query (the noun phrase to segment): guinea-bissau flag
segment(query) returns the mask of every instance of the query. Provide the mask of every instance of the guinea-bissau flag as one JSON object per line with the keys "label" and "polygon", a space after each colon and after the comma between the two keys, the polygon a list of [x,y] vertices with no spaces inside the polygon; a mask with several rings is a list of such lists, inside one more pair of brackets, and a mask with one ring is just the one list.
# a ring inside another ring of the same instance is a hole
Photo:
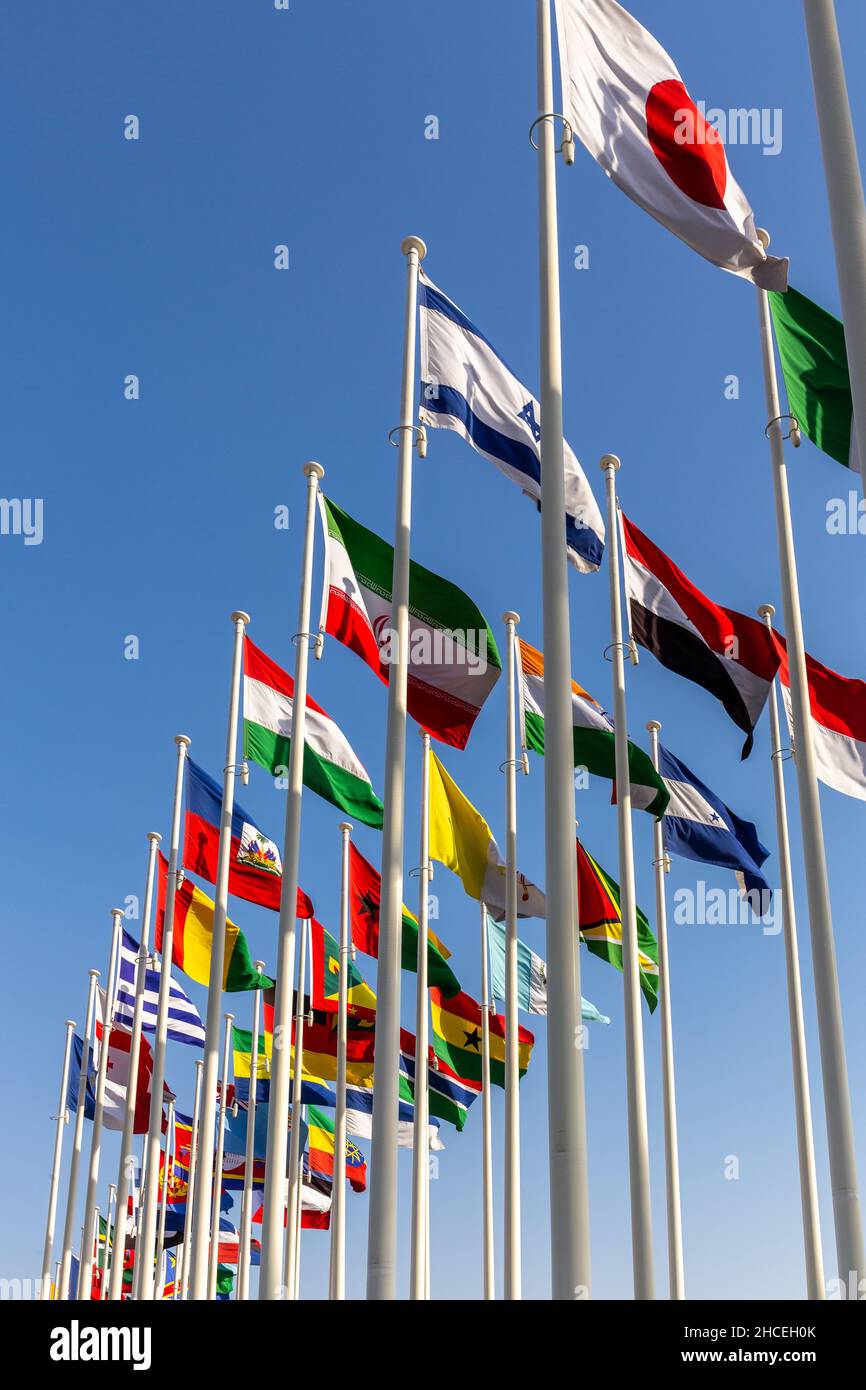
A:
{"label": "guinea-bissau flag", "polygon": [[[175,965],[197,983],[209,985],[215,905],[190,879],[184,879],[175,892],[172,946],[172,959]],[[225,928],[225,944],[222,987],[225,993],[273,987],[273,979],[255,970],[246,938],[240,929],[227,918]],[[168,862],[160,852],[158,859],[159,877],[155,937],[156,949],[161,952],[162,948],[168,875]]]}
{"label": "guinea-bissau flag", "polygon": [[[379,873],[360,853],[354,844],[350,842],[349,887],[351,937],[358,950],[373,957],[378,958],[379,920],[381,897],[381,881]],[[428,926],[427,968],[429,985],[439,987],[447,997],[459,993],[460,983],[447,961],[450,951]],[[417,918],[404,905],[402,913],[401,969],[417,972],[418,930]]]}
{"label": "guinea-bissau flag", "polygon": [[[622,970],[622,921],[619,885],[605,872],[581,843],[577,840],[577,858],[579,925],[580,934],[589,951]],[[641,988],[650,1011],[655,1011],[658,992],[658,947],[647,920],[640,908],[636,908],[639,972]]]}
{"label": "guinea-bissau flag", "polygon": [[[447,1000],[437,989],[430,991],[431,1019],[435,1054],[442,1059],[462,1078],[482,1082],[482,1012],[480,1004],[464,992]],[[501,1087],[505,1087],[505,1016],[491,1013],[489,1017],[490,1082]],[[528,1068],[535,1039],[530,1031],[520,1025],[518,1032],[519,1074],[521,1078]]]}
{"label": "guinea-bissau flag", "polygon": [[[381,828],[383,821],[383,805],[373,790],[369,776],[341,730],[325,711],[308,696],[306,702],[306,715],[303,768],[303,781],[306,786],[356,820],[375,828]],[[246,637],[244,641],[243,754],[258,763],[274,776],[285,776],[289,766],[293,720],[294,683],[292,678]]]}
{"label": "guinea-bissau flag", "polygon": [[[321,924],[313,919],[310,930],[312,943],[311,962],[312,987],[311,994],[313,1009],[333,1013],[338,1011],[340,975],[341,968],[339,944]],[[376,995],[369,987],[352,961],[347,959],[347,1015],[349,1019],[374,1021],[376,1014]]]}
{"label": "guinea-bissau flag", "polygon": [[[499,677],[502,664],[491,628],[474,602],[454,584],[414,562],[410,562],[407,712],[432,736],[459,749],[465,747],[476,717]],[[393,639],[391,623],[394,552],[392,546],[319,494],[326,544],[322,629],[356,653],[388,685]]]}
{"label": "guinea-bissau flag", "polygon": [[[279,911],[282,874],[281,856],[276,844],[263,834],[246,811],[235,801],[233,807],[228,892],[237,897]],[[183,866],[213,885],[216,881],[222,804],[222,789],[206,772],[191,760],[187,760]],[[313,916],[313,903],[299,887],[297,897],[297,917],[307,920]]]}
{"label": "guinea-bissau flag", "polygon": [[[464,1128],[469,1107],[482,1091],[480,1080],[460,1076],[448,1062],[441,1040],[434,1035],[433,1046],[428,1048],[429,1111],[430,1115],[453,1124],[459,1132]],[[401,1101],[414,1103],[416,1046],[416,1036],[404,1028],[400,1031],[400,1062],[399,1095]]]}
{"label": "guinea-bissau flag", "polygon": [[[308,1171],[333,1181],[335,1169],[335,1115],[311,1105],[308,1109]],[[363,1192],[367,1185],[367,1171],[366,1160],[361,1150],[351,1137],[347,1137],[345,1143],[345,1176],[355,1192]]]}
{"label": "guinea-bissau flag", "polygon": [[853,405],[844,326],[838,318],[789,285],[787,292],[771,292],[769,298],[790,411],[802,430],[815,445],[836,461],[859,472],[860,461],[853,415]]}

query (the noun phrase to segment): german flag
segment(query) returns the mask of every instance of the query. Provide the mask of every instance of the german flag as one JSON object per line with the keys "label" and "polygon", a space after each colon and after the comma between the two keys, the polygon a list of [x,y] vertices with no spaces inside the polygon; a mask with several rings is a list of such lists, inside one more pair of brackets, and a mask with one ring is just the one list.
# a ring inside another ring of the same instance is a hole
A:
{"label": "german flag", "polygon": [[[577,839],[577,856],[579,923],[580,934],[589,951],[622,970],[622,921],[619,886],[598,864]],[[654,1011],[657,1003],[659,970],[657,944],[644,914],[638,908],[636,912],[639,968],[641,988],[650,1011]]]}
{"label": "german flag", "polygon": [[[482,1012],[480,1004],[463,992],[449,1000],[435,987],[430,994],[434,1054],[445,1061],[459,1077],[482,1082]],[[491,1084],[505,1087],[505,1016],[491,1013],[489,1017],[490,1069]],[[519,1075],[523,1077],[528,1067],[535,1039],[530,1031],[520,1025],[518,1032]]]}

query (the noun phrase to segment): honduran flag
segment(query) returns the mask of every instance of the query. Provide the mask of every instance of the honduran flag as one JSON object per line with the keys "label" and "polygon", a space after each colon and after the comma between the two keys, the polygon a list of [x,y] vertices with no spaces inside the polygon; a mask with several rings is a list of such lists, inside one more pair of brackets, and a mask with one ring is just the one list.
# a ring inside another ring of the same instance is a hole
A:
{"label": "honduran flag", "polygon": [[755,825],[737,816],[679,760],[660,744],[659,751],[660,770],[670,792],[670,799],[662,823],[663,841],[665,850],[689,859],[734,870],[743,893],[769,893],[769,884],[760,869],[770,852],[760,843]]}
{"label": "honduran flag", "polygon": [[694,586],[677,565],[622,514],[625,545],[624,568],[632,637],[669,669],[706,689],[720,701],[733,722],[748,735],[741,755],[746,758],[752,749],[754,728],[766,703],[780,660],[771,632],[758,620],[716,604]]}
{"label": "honduran flag", "polygon": [[[230,894],[279,911],[283,863],[277,846],[260,831],[251,817],[234,801],[228,888]],[[216,880],[222,807],[222,789],[205,771],[188,759],[186,777],[186,805],[183,853],[183,866],[214,885]],[[313,916],[313,905],[307,895],[299,887],[297,898],[297,916],[305,919]]]}

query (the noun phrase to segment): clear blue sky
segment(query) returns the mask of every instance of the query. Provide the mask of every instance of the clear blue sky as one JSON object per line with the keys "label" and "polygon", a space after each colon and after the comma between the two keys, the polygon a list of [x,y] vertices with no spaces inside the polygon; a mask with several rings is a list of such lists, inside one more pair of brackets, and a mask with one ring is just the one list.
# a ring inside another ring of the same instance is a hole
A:
{"label": "clear blue sky", "polygon": [[[5,495],[44,498],[43,545],[2,537],[7,675],[1,686],[6,967],[2,992],[7,1088],[1,1276],[36,1276],[40,1261],[64,1018],[82,1019],[88,967],[106,968],[110,907],[143,889],[147,830],[168,831],[175,732],[190,734],[194,758],[218,776],[222,767],[232,608],[249,609],[254,641],[287,666],[295,627],[303,460],[321,459],[331,496],[383,535],[392,527],[395,455],[385,436],[397,419],[404,277],[399,241],[412,231],[428,241],[427,268],[537,392],[536,160],[526,136],[535,113],[534,4],[444,1],[430,6],[322,0],[277,13],[270,0],[75,6],[47,0],[3,14],[5,368],[0,431]],[[716,600],[745,611],[780,598],[753,290],[704,262],[627,201],[581,150],[559,183],[567,434],[600,497],[599,456],[617,451],[624,508]],[[782,941],[753,927],[696,926],[671,929],[687,1291],[694,1297],[802,1297],[804,1285]],[[632,8],[673,55],[693,96],[712,106],[781,108],[782,153],[732,147],[730,163],[800,289],[838,313],[839,303],[800,5],[785,0],[693,7],[632,0]],[[415,474],[414,556],[467,589],[498,631],[505,608],[520,610],[524,637],[541,645],[539,526],[532,506],[455,436],[439,431]],[[814,655],[847,675],[866,675],[861,609],[866,541],[825,533],[825,504],[859,483],[806,442],[789,463],[807,642]],[[584,955],[584,991],[613,1021],[593,1031],[587,1066],[594,1280],[598,1297],[631,1296],[621,975]],[[738,761],[742,737],[714,700],[645,657],[628,678],[630,732],[660,718],[665,741],[774,848],[767,872],[778,883],[766,720],[747,764]],[[865,1170],[862,870],[866,807],[825,790],[823,806],[862,1177]],[[434,1296],[480,1295],[480,1115],[449,1134],[432,1195]],[[549,1293],[545,1023],[522,1092],[525,1293]],[[331,643],[310,685],[382,786],[386,693],[358,659]],[[501,837],[504,688],[499,685],[463,754],[445,753],[446,763]],[[570,577],[574,675],[609,706],[607,575]],[[304,802],[302,877],[325,924],[337,923],[338,811],[309,795]],[[478,910],[444,869],[436,875],[441,932],[467,990],[479,991]],[[831,1270],[833,1241],[808,933],[795,823],[798,903],[825,1252]],[[658,1283],[667,1290],[658,1020],[644,1016]],[[586,844],[615,873],[616,838],[608,784],[596,783],[576,799]],[[866,12],[853,0],[838,4],[856,120],[866,117]],[[520,863],[543,882],[541,762],[520,790]],[[282,838],[283,799],[256,768],[242,798],[265,829]],[[349,1293],[363,1292],[367,1199],[349,1195]],[[276,919],[263,909],[233,904],[255,954],[274,964]],[[653,919],[651,821],[634,821],[639,899]],[[327,1238],[304,1234],[303,1293],[324,1295]],[[417,860],[418,741],[411,732],[406,870]],[[189,1108],[195,1051],[172,1044],[167,1077]],[[409,1154],[401,1155],[401,1289],[407,1289]],[[695,884],[699,867],[676,860],[668,889]],[[101,1199],[116,1170],[115,1138],[106,1142]],[[360,828],[359,847],[377,859],[379,834]],[[290,246],[291,270],[273,270],[275,244]],[[296,524],[277,532],[272,512],[285,502]],[[495,1145],[502,1152],[502,1094],[494,1094]],[[572,269],[572,246],[589,246],[590,269]],[[141,400],[123,400],[126,374],[140,376]],[[138,143],[122,138],[127,114],[141,118]],[[140,638],[140,660],[124,660],[126,635]],[[739,1157],[739,1181],[724,1180],[726,1156]],[[739,400],[724,399],[727,375],[740,377]],[[428,115],[440,119],[439,141],[423,138]],[[543,954],[542,922],[523,934]],[[403,1020],[412,1027],[412,991],[407,976]],[[708,885],[730,887],[731,877],[709,869]]]}

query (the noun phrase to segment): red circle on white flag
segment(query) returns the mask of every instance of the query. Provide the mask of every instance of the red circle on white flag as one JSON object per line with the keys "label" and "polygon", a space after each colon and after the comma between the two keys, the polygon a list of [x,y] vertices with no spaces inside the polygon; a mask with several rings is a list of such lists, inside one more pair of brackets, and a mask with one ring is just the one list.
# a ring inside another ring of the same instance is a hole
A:
{"label": "red circle on white flag", "polygon": [[727,164],[724,146],[718,133],[697,109],[683,84],[674,78],[653,85],[646,102],[647,131],[651,147],[665,171],[681,192],[700,205],[723,210],[727,176]]}

